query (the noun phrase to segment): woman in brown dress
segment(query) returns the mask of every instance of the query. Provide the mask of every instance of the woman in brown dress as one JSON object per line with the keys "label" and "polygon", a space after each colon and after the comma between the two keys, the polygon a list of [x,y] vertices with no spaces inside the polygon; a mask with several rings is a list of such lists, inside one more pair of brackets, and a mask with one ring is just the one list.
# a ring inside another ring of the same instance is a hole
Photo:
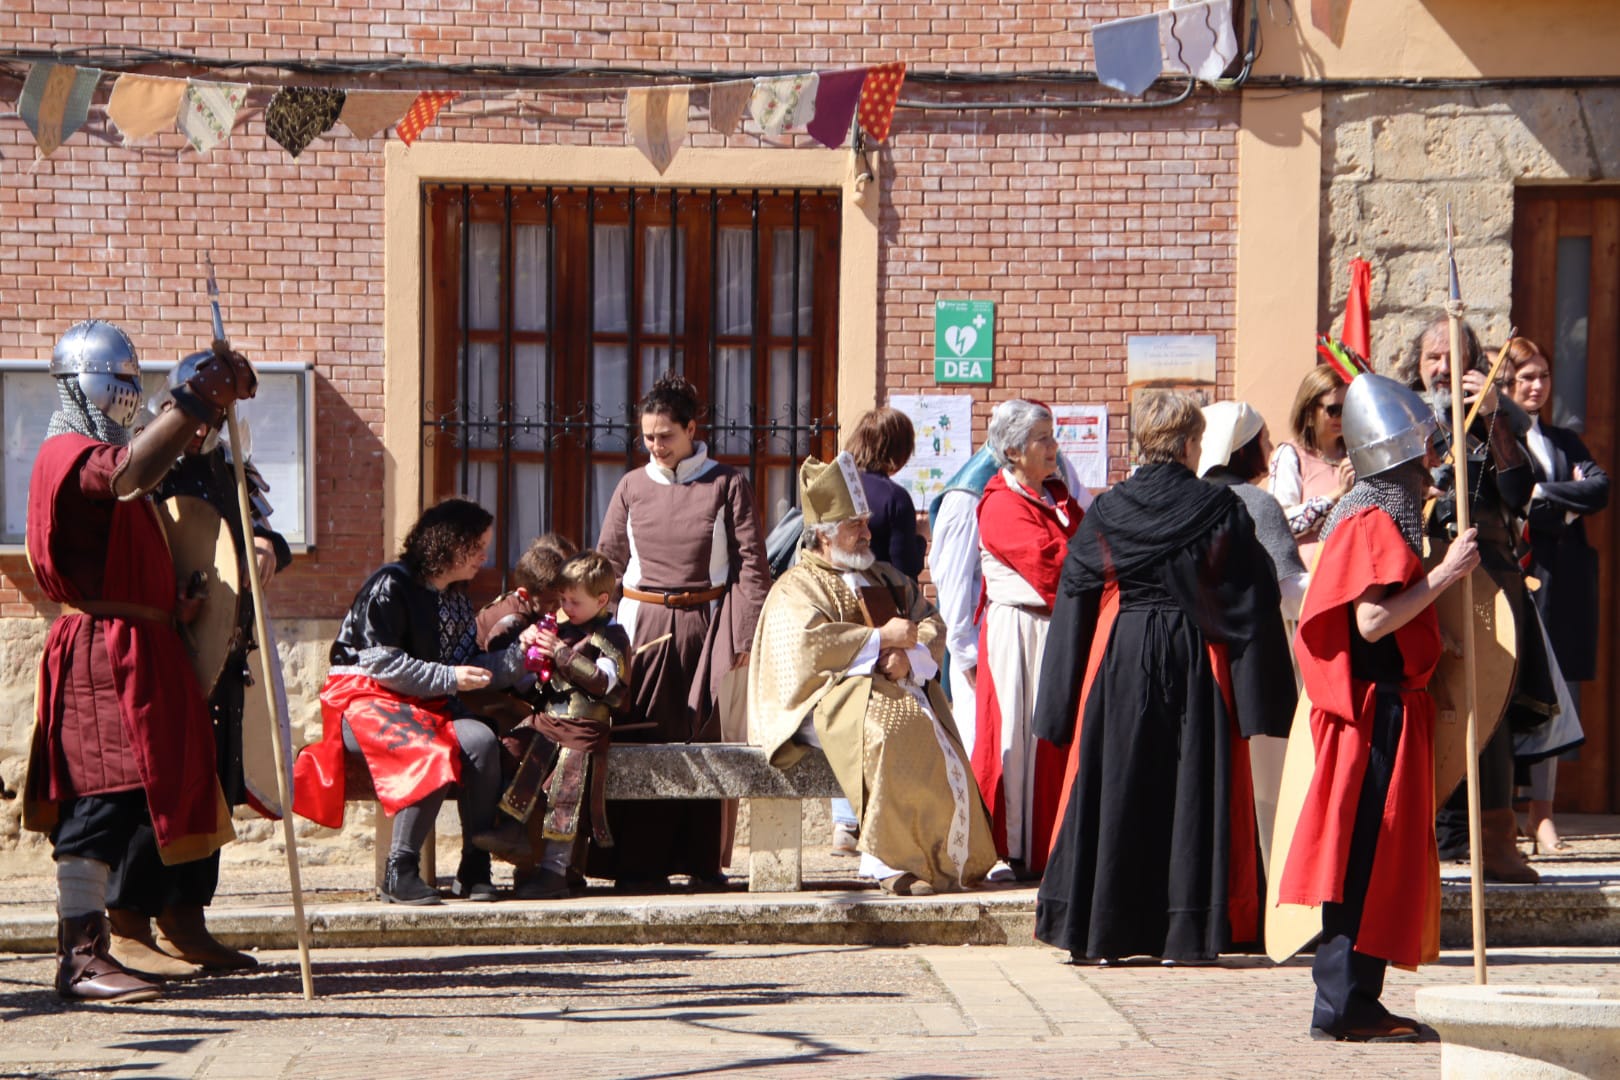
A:
{"label": "woman in brown dress", "polygon": [[[709,458],[706,445],[695,438],[699,401],[694,387],[673,371],[659,380],[640,405],[642,437],[651,461],[622,478],[610,499],[598,545],[621,576],[625,595],[617,613],[636,650],[631,664],[632,720],[656,725],[617,737],[619,741],[712,742],[722,739],[715,704],[722,678],[745,662],[770,582],[751,484],[740,472]],[[655,889],[667,887],[669,874],[688,874],[697,887],[725,885],[722,864],[723,802],[714,800],[609,803],[608,815],[615,846],[591,851],[590,873],[615,879],[622,888]]]}

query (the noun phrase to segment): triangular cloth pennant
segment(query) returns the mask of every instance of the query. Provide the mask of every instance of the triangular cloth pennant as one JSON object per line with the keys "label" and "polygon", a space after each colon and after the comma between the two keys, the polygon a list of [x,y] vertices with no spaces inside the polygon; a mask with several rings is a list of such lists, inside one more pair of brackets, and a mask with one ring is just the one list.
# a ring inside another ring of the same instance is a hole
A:
{"label": "triangular cloth pennant", "polygon": [[736,131],[744,113],[747,109],[754,88],[752,82],[731,82],[713,86],[709,90],[709,118],[711,130],[722,135],[731,135]]}
{"label": "triangular cloth pennant", "polygon": [[1239,53],[1232,19],[1231,0],[1183,0],[1172,3],[1171,10],[1159,12],[1161,44],[1164,70],[1189,73],[1204,83],[1218,80]]}
{"label": "triangular cloth pennant", "polygon": [[776,135],[788,128],[802,128],[814,119],[819,78],[816,72],[798,75],[756,80],[749,102],[749,112],[755,121],[767,134]]}
{"label": "triangular cloth pennant", "polygon": [[627,129],[631,140],[661,174],[667,170],[686,137],[689,111],[689,91],[686,87],[631,88],[627,94]]}
{"label": "triangular cloth pennant", "polygon": [[396,125],[416,101],[417,94],[409,91],[348,91],[338,120],[358,139],[368,139]]}
{"label": "triangular cloth pennant", "polygon": [[35,138],[41,158],[48,157],[86,122],[90,101],[102,76],[102,70],[38,62],[32,66],[17,104],[19,114]]}
{"label": "triangular cloth pennant", "polygon": [[207,153],[231,133],[236,116],[246,99],[250,86],[246,84],[236,84],[188,80],[177,119],[177,126],[199,153]]}
{"label": "triangular cloth pennant", "polygon": [[397,126],[396,130],[401,140],[408,146],[414,143],[424,129],[432,125],[442,108],[461,95],[457,91],[425,91],[419,94]]}
{"label": "triangular cloth pennant", "polygon": [[1159,12],[1093,25],[1091,32],[1097,76],[1103,84],[1131,95],[1141,96],[1161,74],[1164,66],[1163,53],[1160,40],[1161,18]]}
{"label": "triangular cloth pennant", "polygon": [[824,146],[835,149],[847,142],[868,70],[863,68],[823,73],[819,75],[815,116],[806,126],[807,133]]}
{"label": "triangular cloth pennant", "polygon": [[120,131],[125,144],[174,128],[181,100],[187,83],[183,79],[126,74],[115,81],[107,107],[108,116]]}
{"label": "triangular cloth pennant", "polygon": [[861,127],[874,141],[883,142],[889,133],[900,90],[905,77],[906,67],[905,62],[891,62],[869,68],[862,86],[858,109],[858,119]]}
{"label": "triangular cloth pennant", "polygon": [[334,126],[342,110],[345,98],[344,90],[304,87],[284,87],[276,92],[266,108],[264,120],[266,133],[295,158],[316,138]]}

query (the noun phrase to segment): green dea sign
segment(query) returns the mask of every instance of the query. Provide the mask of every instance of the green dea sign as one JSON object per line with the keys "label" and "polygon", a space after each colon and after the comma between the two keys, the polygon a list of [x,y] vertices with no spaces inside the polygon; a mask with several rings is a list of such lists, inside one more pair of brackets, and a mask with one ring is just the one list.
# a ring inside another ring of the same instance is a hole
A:
{"label": "green dea sign", "polygon": [[959,383],[992,383],[993,372],[994,302],[979,300],[938,300],[936,304],[934,341],[935,345],[935,380],[937,384]]}

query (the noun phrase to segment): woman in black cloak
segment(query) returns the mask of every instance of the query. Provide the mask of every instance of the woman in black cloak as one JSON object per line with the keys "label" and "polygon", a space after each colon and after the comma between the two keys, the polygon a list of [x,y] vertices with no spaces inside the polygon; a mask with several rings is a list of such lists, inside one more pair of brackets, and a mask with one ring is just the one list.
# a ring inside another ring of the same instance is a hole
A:
{"label": "woman in black cloak", "polygon": [[1062,822],[1039,893],[1036,936],[1082,960],[1146,955],[1184,963],[1211,960],[1233,943],[1259,940],[1263,892],[1247,751],[1241,740],[1255,734],[1287,736],[1296,700],[1275,573],[1243,504],[1229,489],[1202,482],[1194,475],[1204,422],[1195,398],[1171,391],[1152,391],[1136,399],[1132,420],[1142,466],[1133,476],[1097,498],[1069,545],[1052,619],[1035,714],[1035,733],[1060,746],[1073,742]]}

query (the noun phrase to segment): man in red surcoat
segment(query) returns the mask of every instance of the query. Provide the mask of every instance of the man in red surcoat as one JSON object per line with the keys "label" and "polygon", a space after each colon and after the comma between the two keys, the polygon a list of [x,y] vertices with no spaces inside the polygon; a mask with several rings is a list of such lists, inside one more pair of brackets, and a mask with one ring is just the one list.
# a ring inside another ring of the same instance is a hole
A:
{"label": "man in red surcoat", "polygon": [[72,327],[55,346],[50,367],[62,406],[52,417],[30,480],[26,538],[29,560],[42,592],[62,607],[45,640],[25,795],[24,824],[52,836],[59,896],[57,993],[71,1000],[134,1001],[157,997],[158,985],[130,973],[108,955],[107,887],[110,869],[124,858],[135,828],[150,823],[165,864],[205,858],[235,835],[218,780],[211,716],[175,623],[181,604],[168,544],[148,496],[200,428],[220,426],[229,403],[254,396],[257,381],[247,360],[218,341],[211,357],[174,395],[176,404],[132,439],[128,430],[142,399],[138,360],[128,336],[108,322],[93,320]]}
{"label": "man in red surcoat", "polygon": [[1383,375],[1363,374],[1352,382],[1344,402],[1343,436],[1358,482],[1338,503],[1322,530],[1323,544],[1302,609],[1295,647],[1305,691],[1310,700],[1315,770],[1281,878],[1279,901],[1322,908],[1323,932],[1312,963],[1316,994],[1311,1031],[1314,1038],[1358,1042],[1415,1041],[1423,1031],[1418,1022],[1391,1014],[1379,1001],[1388,962],[1410,967],[1438,956],[1440,882],[1434,832],[1433,766],[1435,706],[1426,688],[1443,650],[1433,599],[1480,562],[1473,529],[1452,544],[1440,564],[1425,574],[1419,555],[1434,422],[1418,395]]}

